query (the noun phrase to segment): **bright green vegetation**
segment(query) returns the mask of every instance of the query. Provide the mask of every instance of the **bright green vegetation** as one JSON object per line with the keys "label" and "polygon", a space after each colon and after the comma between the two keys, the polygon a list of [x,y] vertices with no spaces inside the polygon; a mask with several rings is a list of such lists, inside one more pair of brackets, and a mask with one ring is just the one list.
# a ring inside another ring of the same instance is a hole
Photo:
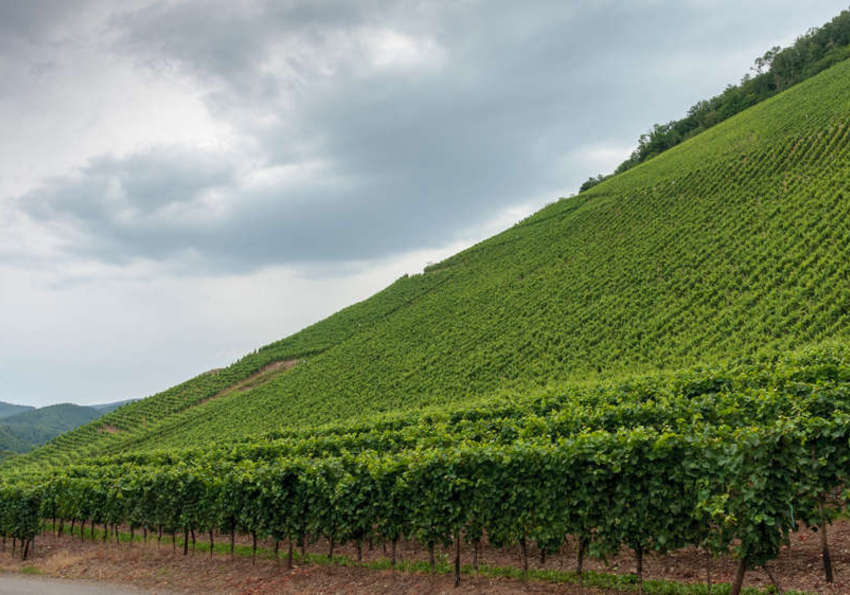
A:
{"label": "bright green vegetation", "polygon": [[[211,371],[149,398],[130,403],[102,417],[96,422],[61,436],[24,460],[52,458],[59,454],[74,457],[136,448],[145,443],[162,446],[162,437],[174,424],[189,429],[198,425],[198,416],[219,401],[229,402],[246,396],[256,380],[267,382],[274,377],[290,374],[285,366],[277,370],[273,369],[276,363],[299,361],[317,356],[335,345],[343,343],[353,335],[375,326],[441,284],[439,279],[419,283],[404,277],[373,298],[347,308],[327,319],[292,336],[259,349],[226,368]],[[206,435],[201,442],[208,443],[211,435]],[[15,460],[15,467],[24,463],[20,460]]]}
{"label": "bright green vegetation", "polygon": [[[755,59],[755,76],[746,74],[739,85],[729,85],[722,94],[699,102],[690,108],[686,117],[663,124],[655,124],[648,133],[641,135],[638,145],[629,158],[618,166],[613,175],[623,172],[684,141],[766,99],[850,57],[850,10],[845,10],[832,20],[821,27],[812,29],[798,38],[793,45],[783,49],[777,46]],[[581,193],[610,177],[601,174],[587,180],[580,188]]]}
{"label": "bright green vegetation", "polygon": [[472,408],[377,420],[369,427],[330,426],[292,431],[288,436],[209,450],[127,454],[50,471],[7,473],[9,487],[0,489],[0,530],[27,542],[34,537],[40,518],[111,526],[120,525],[174,533],[239,532],[297,544],[327,539],[332,557],[334,543],[413,539],[424,544],[475,548],[484,535],[495,546],[520,544],[523,550],[557,551],[570,535],[592,556],[629,547],[641,561],[644,555],[696,545],[719,554],[734,548],[746,566],[758,566],[774,558],[797,521],[822,528],[845,506],[830,496],[850,481],[850,349],[838,342],[782,357],[748,359],[717,368],[648,376],[623,383],[577,389],[574,395],[551,395]]}
{"label": "bright green vegetation", "polygon": [[644,555],[695,545],[718,554],[735,551],[743,570],[767,563],[799,521],[822,528],[845,509],[850,461],[850,188],[850,61],[845,61],[578,195],[552,204],[519,224],[294,335],[143,401],[131,403],[28,454],[5,463],[0,491],[0,531],[29,542],[42,518],[182,532],[236,531],[298,544],[323,536],[330,544],[377,539],[475,547],[485,533],[490,543],[556,551],[569,535],[589,556],[630,547],[640,569]]}

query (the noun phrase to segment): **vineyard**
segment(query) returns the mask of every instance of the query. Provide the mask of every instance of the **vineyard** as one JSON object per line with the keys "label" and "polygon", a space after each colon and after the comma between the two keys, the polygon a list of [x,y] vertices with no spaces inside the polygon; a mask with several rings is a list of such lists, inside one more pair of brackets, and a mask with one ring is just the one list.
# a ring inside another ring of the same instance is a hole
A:
{"label": "vineyard", "polygon": [[827,527],[846,511],[850,471],[850,93],[850,62],[843,62],[576,196],[559,200],[511,228],[279,342],[147,399],[129,404],[0,467],[0,530],[22,546],[22,556],[47,524],[58,533],[93,534],[95,528],[181,536],[185,548],[196,534],[235,540],[237,534],[284,544],[287,555],[326,543],[329,557],[340,544],[389,543],[392,566],[400,539],[428,548],[452,547],[458,581],[463,558],[478,561],[481,544],[520,548],[525,569],[532,548],[543,556],[577,542],[576,576],[581,576],[583,559],[631,550],[640,588],[644,558],[688,547],[740,560],[733,592],[739,591],[748,569],[768,567],[794,529],[814,528],[822,541],[825,578],[832,580]]}
{"label": "vineyard", "polygon": [[62,533],[103,527],[106,536],[117,526],[158,534],[183,535],[184,549],[196,533],[214,535],[243,533],[288,544],[289,554],[323,537],[332,557],[335,544],[381,541],[396,545],[399,539],[413,539],[429,548],[454,544],[458,573],[462,547],[476,552],[484,535],[493,546],[520,545],[525,554],[533,544],[539,552],[557,552],[568,537],[582,544],[576,570],[580,573],[583,555],[601,556],[627,547],[634,551],[638,570],[643,556],[693,545],[718,554],[736,548],[743,570],[769,562],[798,523],[822,529],[845,508],[843,490],[850,466],[850,349],[833,343],[781,358],[743,361],[715,369],[653,375],[618,384],[589,385],[567,394],[488,402],[472,407],[378,418],[365,425],[333,425],[214,448],[127,453],[53,471],[9,473],[0,497],[0,520],[4,534],[23,543],[24,552],[46,518]]}

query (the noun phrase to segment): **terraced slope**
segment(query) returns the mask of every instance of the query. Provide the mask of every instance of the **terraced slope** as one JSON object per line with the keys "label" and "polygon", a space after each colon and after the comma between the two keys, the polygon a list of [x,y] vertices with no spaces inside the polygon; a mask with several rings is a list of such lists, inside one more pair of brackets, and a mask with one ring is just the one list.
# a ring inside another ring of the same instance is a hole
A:
{"label": "terraced slope", "polygon": [[[212,437],[233,439],[273,430],[472,399],[497,392],[527,392],[568,383],[786,350],[834,338],[847,338],[850,327],[850,167],[850,63],[843,63],[576,197],[555,202],[514,227],[416,275],[403,278],[375,296],[289,338],[259,350],[229,368],[197,378],[144,401],[126,406],[36,452],[31,460],[113,453],[130,449],[208,444]],[[225,391],[271,363],[298,359],[296,367],[267,377],[252,389]]]}
{"label": "terraced slope", "polygon": [[161,435],[160,428],[202,409],[202,405],[254,386],[290,369],[288,362],[297,362],[317,355],[363,328],[367,328],[417,299],[420,294],[429,291],[438,284],[414,284],[405,279],[400,279],[385,291],[367,301],[355,304],[318,323],[282,340],[263,347],[225,368],[209,371],[174,387],[145,399],[131,402],[105,415],[97,421],[62,435],[33,454],[11,462],[10,466],[20,466],[25,460],[49,458],[62,461],[96,453],[120,451],[152,436]]}

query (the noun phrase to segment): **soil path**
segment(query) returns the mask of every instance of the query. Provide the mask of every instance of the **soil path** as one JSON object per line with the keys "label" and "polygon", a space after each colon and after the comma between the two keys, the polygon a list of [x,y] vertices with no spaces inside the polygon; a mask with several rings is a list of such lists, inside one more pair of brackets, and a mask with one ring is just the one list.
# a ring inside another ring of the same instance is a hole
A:
{"label": "soil path", "polygon": [[[5,595],[135,595],[142,593],[150,593],[150,590],[141,590],[135,587],[125,585],[101,583],[92,581],[68,580],[5,574],[1,574],[0,579],[0,594]],[[159,593],[168,593],[165,591],[155,591]]]}
{"label": "soil path", "polygon": [[[296,359],[271,362],[258,371],[233,385],[222,390],[210,397],[199,402],[198,404],[202,404],[214,400],[231,393],[255,386],[269,380],[271,376],[276,376],[279,371],[286,371],[298,364]],[[217,370],[213,370],[208,373],[215,373]]]}

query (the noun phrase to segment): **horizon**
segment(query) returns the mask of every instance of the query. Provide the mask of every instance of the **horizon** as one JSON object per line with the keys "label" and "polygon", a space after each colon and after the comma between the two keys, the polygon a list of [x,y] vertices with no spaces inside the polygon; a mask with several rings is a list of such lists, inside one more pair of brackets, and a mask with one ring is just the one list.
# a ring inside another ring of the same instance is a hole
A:
{"label": "horizon", "polygon": [[84,405],[82,404],[71,402],[63,402],[51,403],[47,405],[39,406],[29,405],[4,401],[0,400],[0,405],[7,405],[19,407],[29,407],[35,409],[42,409],[48,407],[63,405],[70,405],[82,407],[95,408],[112,405],[119,403],[123,404],[133,402],[139,400],[139,398],[132,398],[130,399],[117,400],[112,402],[93,403]]}

